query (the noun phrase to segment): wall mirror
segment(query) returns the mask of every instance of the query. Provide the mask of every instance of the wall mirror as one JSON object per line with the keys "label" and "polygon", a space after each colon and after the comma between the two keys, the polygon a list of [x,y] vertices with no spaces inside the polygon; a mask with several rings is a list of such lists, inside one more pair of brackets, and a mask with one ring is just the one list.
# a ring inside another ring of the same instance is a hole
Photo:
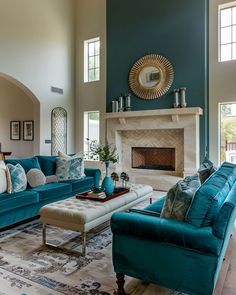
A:
{"label": "wall mirror", "polygon": [[165,57],[154,54],[150,54],[152,55],[147,55],[139,59],[133,66],[129,74],[129,83],[130,87],[134,94],[140,98],[145,99],[154,99],[159,97],[163,95],[168,91],[171,86],[173,82],[174,76],[174,72],[173,68],[171,64]]}

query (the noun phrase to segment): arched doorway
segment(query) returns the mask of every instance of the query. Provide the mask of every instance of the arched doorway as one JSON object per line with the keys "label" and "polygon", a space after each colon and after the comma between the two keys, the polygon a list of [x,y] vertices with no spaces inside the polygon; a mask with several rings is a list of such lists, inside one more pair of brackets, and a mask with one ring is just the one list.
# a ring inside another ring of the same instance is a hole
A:
{"label": "arched doorway", "polygon": [[[12,157],[25,157],[34,155],[39,153],[40,139],[40,103],[36,96],[23,84],[19,81],[9,75],[0,72],[0,112],[2,112],[1,117],[2,121],[0,125],[1,130],[0,135],[0,141],[2,144],[2,150],[6,149],[13,152]],[[34,139],[31,141],[24,140],[23,133],[23,121],[33,120],[34,126]],[[10,139],[10,121],[20,121],[20,132],[21,130],[20,140],[14,141]]]}

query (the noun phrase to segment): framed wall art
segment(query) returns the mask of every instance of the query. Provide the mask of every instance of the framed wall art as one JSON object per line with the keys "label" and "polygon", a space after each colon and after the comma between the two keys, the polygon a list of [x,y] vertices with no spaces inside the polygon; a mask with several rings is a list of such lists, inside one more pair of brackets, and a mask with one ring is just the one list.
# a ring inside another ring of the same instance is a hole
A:
{"label": "framed wall art", "polygon": [[21,138],[21,122],[19,121],[10,121],[10,140],[14,140],[19,141]]}
{"label": "framed wall art", "polygon": [[33,141],[34,139],[34,121],[32,120],[28,121],[23,121],[23,140],[26,141]]}

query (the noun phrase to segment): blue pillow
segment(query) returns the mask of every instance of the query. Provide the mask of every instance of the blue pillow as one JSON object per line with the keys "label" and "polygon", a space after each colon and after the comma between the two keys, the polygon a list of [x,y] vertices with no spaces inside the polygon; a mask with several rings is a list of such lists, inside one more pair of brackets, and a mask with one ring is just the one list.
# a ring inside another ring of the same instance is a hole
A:
{"label": "blue pillow", "polygon": [[70,157],[66,158],[58,157],[56,161],[56,176],[58,177],[59,181],[71,180],[75,180],[80,179],[85,177],[84,170],[84,165],[83,156],[73,156],[75,157]]}
{"label": "blue pillow", "polygon": [[40,169],[41,171],[41,168],[37,157],[33,157],[31,158],[14,159],[11,159],[5,160],[6,164],[10,164],[15,165],[20,164],[24,169],[26,174],[29,170],[34,169]]}
{"label": "blue pillow", "polygon": [[168,191],[163,208],[162,209],[160,217],[178,220],[180,221],[184,221],[187,213],[190,206],[195,193],[200,186],[201,184],[198,176],[197,174],[195,175],[186,177],[185,179],[181,180],[174,186]]}
{"label": "blue pillow", "polygon": [[24,168],[19,164],[15,165],[15,166],[11,164],[7,164],[6,167],[7,167],[6,172],[7,172],[8,184],[8,190],[7,188],[8,193],[15,193],[20,192],[26,190],[27,186],[27,179]]}
{"label": "blue pillow", "polygon": [[45,176],[48,176],[55,175],[56,171],[56,156],[37,156],[41,169]]}

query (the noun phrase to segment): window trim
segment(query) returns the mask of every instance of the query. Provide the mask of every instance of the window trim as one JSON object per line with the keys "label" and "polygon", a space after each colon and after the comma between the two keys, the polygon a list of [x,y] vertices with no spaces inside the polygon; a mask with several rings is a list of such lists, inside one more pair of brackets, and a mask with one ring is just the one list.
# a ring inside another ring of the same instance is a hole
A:
{"label": "window trim", "polygon": [[[222,44],[221,41],[221,30],[224,28],[230,27],[231,29],[231,35],[233,35],[233,27],[236,26],[236,24],[233,24],[232,20],[231,23],[231,24],[227,26],[221,26],[221,11],[227,9],[231,8],[232,10],[235,6],[236,9],[236,1],[230,1],[232,2],[225,3],[218,6],[218,62],[222,63],[224,62],[228,62],[236,60],[236,58],[233,58],[233,44],[236,44],[236,41],[233,41],[233,36],[232,37],[232,41],[229,43]],[[221,51],[222,53],[222,46],[224,46],[225,45],[231,45],[231,59],[227,60],[222,60]]]}
{"label": "window trim", "polygon": [[[100,37],[96,37],[94,38],[88,39],[84,41],[84,83],[89,83],[93,82],[100,81],[100,66],[101,44]],[[98,56],[99,62],[99,67],[95,68],[97,67],[91,68],[95,71],[97,69],[99,70],[98,79],[90,80],[89,79],[89,70],[92,70],[90,69],[89,68],[89,57],[92,57],[90,56],[89,55],[89,44],[94,43],[99,42],[99,53],[93,56],[94,58],[97,56]]]}

